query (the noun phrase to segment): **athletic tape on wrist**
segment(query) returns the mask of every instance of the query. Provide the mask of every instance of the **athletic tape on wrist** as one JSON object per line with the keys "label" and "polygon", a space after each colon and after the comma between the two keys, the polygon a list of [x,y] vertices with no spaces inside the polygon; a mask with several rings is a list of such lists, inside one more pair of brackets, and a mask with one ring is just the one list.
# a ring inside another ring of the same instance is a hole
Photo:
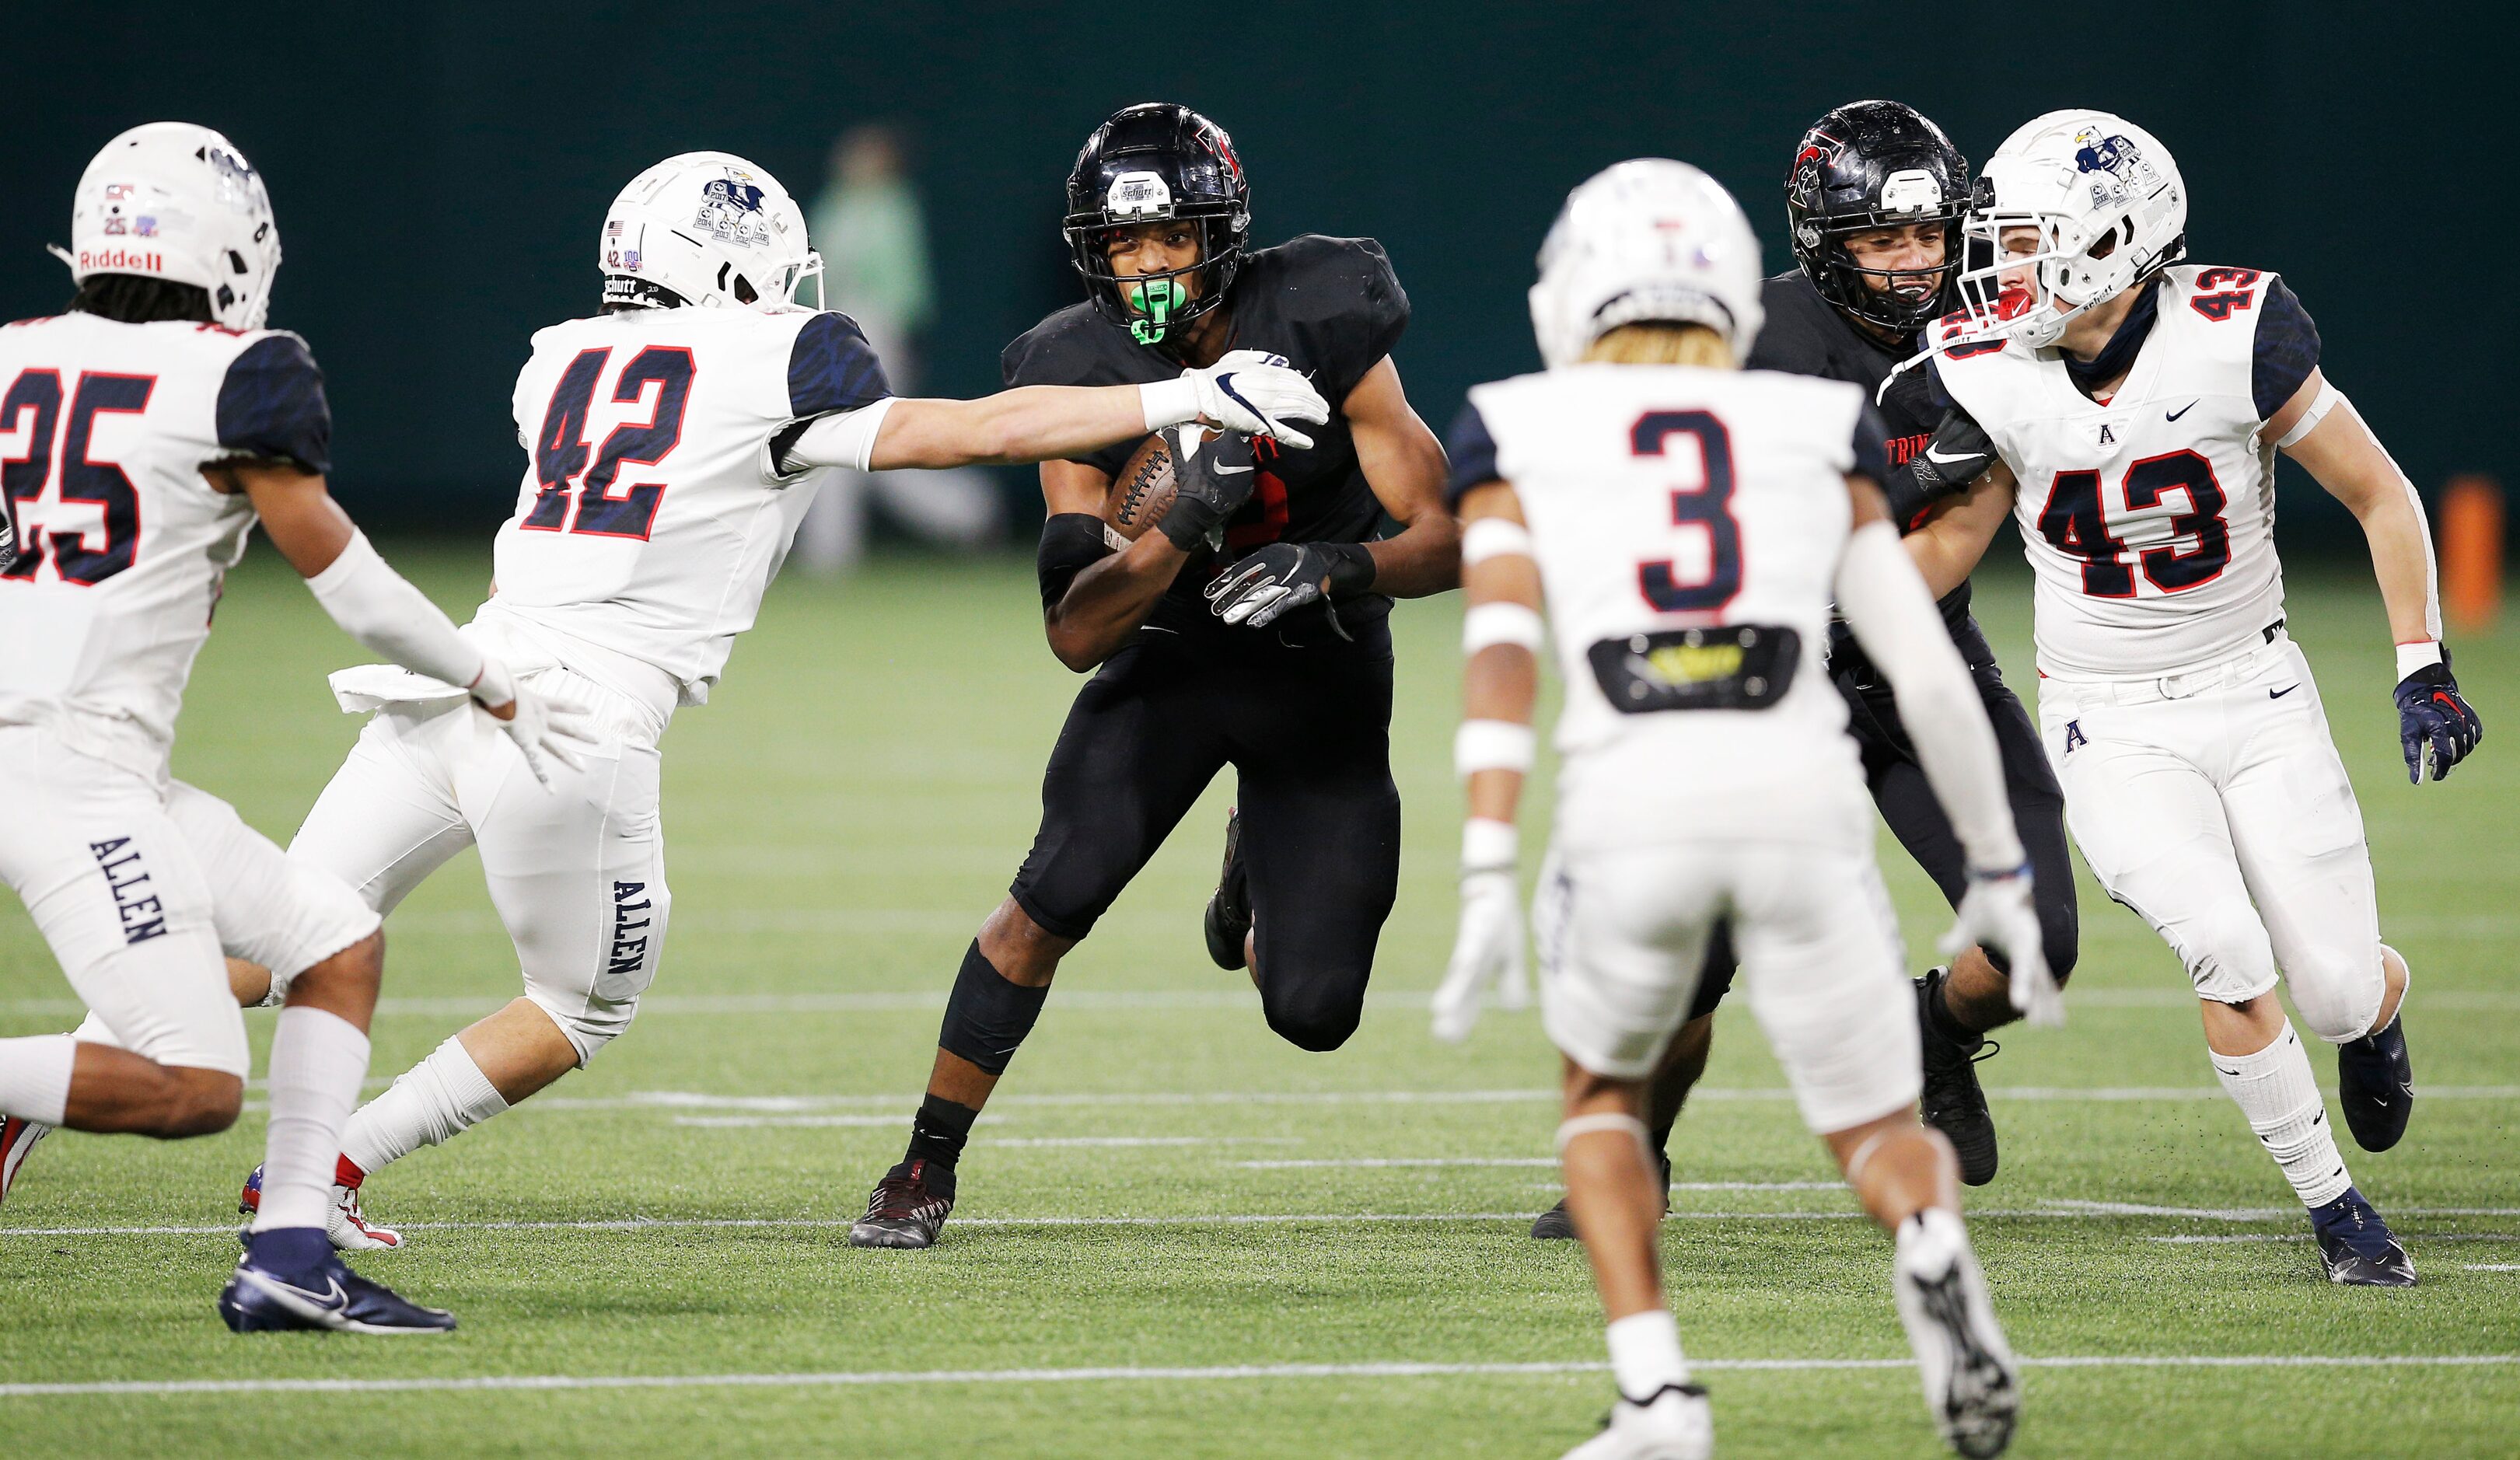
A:
{"label": "athletic tape on wrist", "polygon": [[1495,557],[1508,555],[1533,556],[1533,545],[1529,532],[1523,524],[1500,517],[1482,517],[1468,524],[1462,537],[1461,553],[1462,565],[1468,567]]}
{"label": "athletic tape on wrist", "polygon": [[1199,413],[1196,381],[1186,375],[1172,379],[1139,385],[1144,425],[1149,433],[1195,420]]}
{"label": "athletic tape on wrist", "polygon": [[1573,1140],[1587,1134],[1603,1131],[1626,1131],[1634,1136],[1649,1167],[1653,1165],[1649,1131],[1643,1122],[1636,1116],[1620,1113],[1597,1113],[1569,1118],[1562,1122],[1555,1134],[1555,1151],[1562,1158]]}
{"label": "athletic tape on wrist", "polygon": [[2335,406],[2345,402],[2345,397],[2333,384],[2322,379],[2321,388],[2309,407],[2290,430],[2275,442],[2277,449],[2288,449],[2304,439]]}
{"label": "athletic tape on wrist", "polygon": [[1483,770],[1510,770],[1528,773],[1536,758],[1536,733],[1530,725],[1496,720],[1465,720],[1457,732],[1455,744],[1456,774],[1464,777]]}
{"label": "athletic tape on wrist", "polygon": [[1513,822],[1485,818],[1472,818],[1464,822],[1461,867],[1464,873],[1510,869],[1518,860],[1518,828]]}
{"label": "athletic tape on wrist", "polygon": [[2397,677],[2401,682],[2421,669],[2444,662],[2442,647],[2438,641],[2425,640],[2400,643],[2395,646]]}
{"label": "athletic tape on wrist", "polygon": [[1464,615],[1462,646],[1465,655],[1473,655],[1488,647],[1499,644],[1516,645],[1537,653],[1545,641],[1545,624],[1539,612],[1522,602],[1500,601],[1480,603],[1470,607]]}

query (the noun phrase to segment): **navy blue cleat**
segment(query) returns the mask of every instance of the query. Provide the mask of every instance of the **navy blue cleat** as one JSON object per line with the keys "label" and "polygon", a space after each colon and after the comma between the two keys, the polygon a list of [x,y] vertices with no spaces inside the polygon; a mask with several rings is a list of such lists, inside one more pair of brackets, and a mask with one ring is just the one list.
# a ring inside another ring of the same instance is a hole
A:
{"label": "navy blue cleat", "polygon": [[2338,1046],[2339,1097],[2346,1123],[2358,1143],[2366,1151],[2383,1152],[2397,1144],[2408,1128],[2415,1094],[2402,1010],[2381,1030]]}
{"label": "navy blue cleat", "polygon": [[2342,1196],[2311,1212],[2314,1231],[2331,1282],[2336,1284],[2402,1288],[2416,1286],[2417,1278],[2411,1260],[2378,1214],[2357,1189],[2350,1186]]}
{"label": "navy blue cleat", "polygon": [[247,1251],[217,1301],[219,1315],[234,1332],[329,1331],[383,1336],[449,1333],[458,1325],[449,1312],[412,1304],[385,1287],[358,1276],[339,1260],[322,1228],[274,1230],[247,1235]]}

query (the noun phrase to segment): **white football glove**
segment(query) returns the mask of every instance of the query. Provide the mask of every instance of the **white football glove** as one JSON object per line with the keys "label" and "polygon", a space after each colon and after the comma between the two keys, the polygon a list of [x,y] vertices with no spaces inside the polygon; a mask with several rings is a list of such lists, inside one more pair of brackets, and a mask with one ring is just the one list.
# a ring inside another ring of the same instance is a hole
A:
{"label": "white football glove", "polygon": [[2053,1027],[2065,1023],[2061,992],[2046,962],[2042,931],[2033,899],[2033,881],[2030,866],[2026,864],[2003,873],[1968,872],[1968,886],[1958,907],[1954,927],[1940,942],[1942,953],[1952,956],[1973,945],[2002,952],[2010,966],[2010,1001],[2031,1025]]}
{"label": "white football glove", "polygon": [[1303,376],[1290,368],[1286,358],[1255,350],[1231,351],[1210,368],[1184,372],[1183,379],[1192,384],[1200,419],[1222,430],[1268,436],[1295,449],[1311,448],[1313,440],[1284,422],[1292,420],[1326,423],[1330,413],[1327,402]]}
{"label": "white football glove", "polygon": [[552,782],[545,757],[574,771],[583,770],[582,754],[598,744],[591,730],[591,716],[584,706],[562,697],[543,694],[519,685],[501,661],[485,654],[483,668],[469,689],[475,705],[518,747],[537,781],[548,790]]}
{"label": "white football glove", "polygon": [[1433,1035],[1453,1043],[1465,1039],[1480,1016],[1482,1000],[1492,984],[1497,987],[1501,1003],[1508,1008],[1522,1008],[1529,1000],[1524,928],[1514,863],[1515,830],[1506,823],[1474,819],[1464,829],[1464,863],[1461,878],[1462,909],[1456,945],[1443,982],[1431,1000]]}

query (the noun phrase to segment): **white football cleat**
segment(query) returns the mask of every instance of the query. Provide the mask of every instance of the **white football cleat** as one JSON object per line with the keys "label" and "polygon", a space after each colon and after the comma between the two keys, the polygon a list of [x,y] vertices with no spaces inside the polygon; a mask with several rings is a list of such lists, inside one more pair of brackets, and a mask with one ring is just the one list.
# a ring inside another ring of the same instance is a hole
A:
{"label": "white football cleat", "polygon": [[[342,1157],[338,1166],[327,1217],[327,1233],[335,1249],[345,1252],[398,1250],[405,1241],[398,1232],[366,1219],[361,1206],[360,1187],[366,1174]],[[259,1212],[263,1169],[258,1165],[248,1178],[241,1195],[240,1212],[250,1215]]]}
{"label": "white football cleat", "polygon": [[1566,1453],[1562,1460],[1708,1460],[1714,1448],[1712,1414],[1704,1390],[1693,1384],[1667,1385],[1641,1403],[1622,1396],[1611,1411],[1600,1434]]}
{"label": "white football cleat", "polygon": [[1956,1452],[1972,1460],[1989,1460],[2006,1449],[2016,1423],[2020,1397],[2017,1364],[1993,1312],[1982,1274],[1957,1214],[1929,1208],[1901,1225],[1897,1234],[1894,1279],[1897,1305],[1916,1355],[1926,1403],[1944,1439]]}
{"label": "white football cleat", "polygon": [[4,1202],[32,1147],[52,1130],[52,1127],[18,1117],[0,1117],[0,1200]]}

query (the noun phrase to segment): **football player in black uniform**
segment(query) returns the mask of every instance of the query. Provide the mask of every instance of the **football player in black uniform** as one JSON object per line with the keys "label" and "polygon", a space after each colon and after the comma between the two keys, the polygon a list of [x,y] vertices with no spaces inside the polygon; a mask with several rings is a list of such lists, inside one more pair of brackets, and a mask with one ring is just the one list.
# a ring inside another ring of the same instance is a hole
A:
{"label": "football player in black uniform", "polygon": [[1090,298],[1053,314],[1004,352],[1009,384],[1150,382],[1241,349],[1285,357],[1335,408],[1309,449],[1282,453],[1269,441],[1225,437],[1180,464],[1181,496],[1159,526],[1115,552],[1100,512],[1132,445],[1041,467],[1049,515],[1039,555],[1046,627],[1053,650],[1070,669],[1098,671],[1077,698],[1046,769],[1041,828],[1012,889],[967,951],[948,1002],[930,1080],[903,1161],[883,1176],[849,1238],[855,1246],[927,1248],[955,1199],[955,1167],[974,1118],[1036,1019],[1060,957],[1085,936],[1226,764],[1238,772],[1238,810],[1227,828],[1225,872],[1205,915],[1208,951],[1222,967],[1250,970],[1272,1030],[1306,1050],[1335,1049],[1357,1027],[1378,933],[1396,895],[1401,808],[1387,759],[1393,651],[1385,620],[1392,601],[1458,586],[1458,527],[1442,501],[1447,465],[1438,441],[1410,407],[1389,355],[1409,320],[1408,300],[1376,242],[1310,236],[1252,251],[1248,183],[1225,132],[1183,106],[1147,103],[1117,112],[1089,138],[1068,180],[1064,233]]}
{"label": "football player in black uniform", "polygon": [[[1996,459],[1990,438],[1963,414],[1934,408],[1921,371],[1907,372],[1881,396],[1883,380],[1919,350],[1918,332],[1952,309],[1950,284],[1961,264],[1960,221],[1971,186],[1969,164],[1938,126],[1902,103],[1869,100],[1833,109],[1805,133],[1785,186],[1791,245],[1799,267],[1768,280],[1761,294],[1766,317],[1748,365],[1852,382],[1878,396],[1895,481],[1884,484],[1894,517],[1912,528],[1929,506],[1973,482]],[[2030,856],[2048,964],[2061,985],[2078,957],[2078,912],[2062,817],[2062,796],[2029,715],[2009,688],[1970,610],[1965,581],[1938,605],[1975,679],[1999,740],[2015,820]],[[1951,1138],[1969,1185],[1990,1182],[1998,1168],[1997,1133],[1972,1064],[1995,1050],[1986,1033],[2016,1018],[2003,966],[1974,947],[1916,981],[1924,1066],[1923,1117]],[[1841,624],[1836,625],[1829,648],[1829,669],[1845,699],[1872,795],[1893,833],[1956,907],[1966,886],[1963,852],[1926,782],[1888,687]],[[1716,940],[1691,1009],[1651,1090],[1649,1123],[1665,1145],[1686,1094],[1706,1066],[1713,1013],[1735,972],[1729,940]],[[1573,1237],[1562,1204],[1535,1222],[1534,1237]]]}

